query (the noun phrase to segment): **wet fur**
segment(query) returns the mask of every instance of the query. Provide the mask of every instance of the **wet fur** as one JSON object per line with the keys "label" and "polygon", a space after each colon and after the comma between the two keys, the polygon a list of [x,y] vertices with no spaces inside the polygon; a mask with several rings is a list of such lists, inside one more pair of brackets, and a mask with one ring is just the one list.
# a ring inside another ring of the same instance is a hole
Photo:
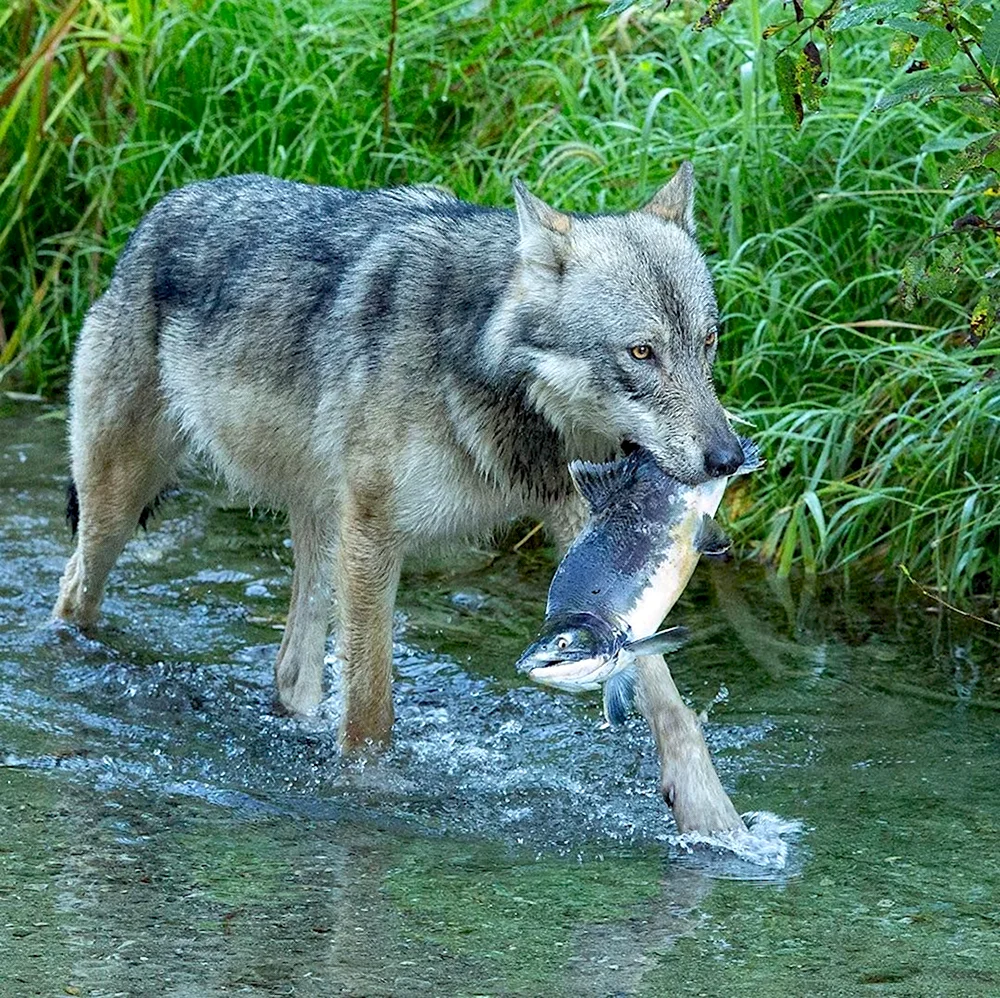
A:
{"label": "wet fur", "polygon": [[[138,522],[144,525],[185,450],[205,456],[232,487],[252,500],[288,510],[295,558],[290,611],[275,670],[278,697],[287,710],[306,713],[321,700],[324,650],[332,597],[336,590],[344,670],[342,738],[346,746],[387,739],[392,723],[390,625],[402,558],[412,547],[490,530],[516,516],[540,516],[567,538],[583,518],[566,467],[573,459],[606,460],[626,438],[648,447],[678,479],[703,480],[707,450],[733,438],[710,381],[715,348],[705,343],[718,315],[710,277],[692,234],[693,181],[687,165],[642,210],[620,215],[564,215],[516,185],[517,212],[476,206],[429,187],[357,192],[244,175],[195,184],[168,195],[141,222],[122,254],[108,290],[91,308],[76,347],[71,388],[70,443],[73,483],[68,511],[78,543],[61,581],[55,616],[86,626],[95,622],[109,572]],[[627,351],[635,343],[652,343],[658,360],[640,364]]]}

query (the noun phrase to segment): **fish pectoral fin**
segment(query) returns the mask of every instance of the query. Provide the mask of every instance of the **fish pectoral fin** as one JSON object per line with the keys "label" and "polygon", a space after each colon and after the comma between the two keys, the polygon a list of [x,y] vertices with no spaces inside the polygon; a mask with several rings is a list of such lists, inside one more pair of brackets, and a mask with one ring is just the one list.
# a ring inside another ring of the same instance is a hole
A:
{"label": "fish pectoral fin", "polygon": [[604,686],[604,716],[611,725],[621,725],[634,712],[636,704],[636,692],[637,672],[635,666],[631,665],[614,675]]}
{"label": "fish pectoral fin", "polygon": [[705,556],[716,556],[724,554],[728,551],[731,545],[731,541],[716,521],[707,514],[704,514],[694,544],[695,549]]}
{"label": "fish pectoral fin", "polygon": [[687,628],[680,626],[674,626],[660,631],[650,636],[626,644],[623,650],[633,655],[669,654],[678,650],[686,643],[690,633]]}

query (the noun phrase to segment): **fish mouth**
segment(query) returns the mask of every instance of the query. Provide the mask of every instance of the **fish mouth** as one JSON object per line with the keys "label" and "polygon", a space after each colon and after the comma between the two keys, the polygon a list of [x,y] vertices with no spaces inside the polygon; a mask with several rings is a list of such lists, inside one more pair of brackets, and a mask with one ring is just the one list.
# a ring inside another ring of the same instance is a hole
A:
{"label": "fish mouth", "polygon": [[569,691],[588,689],[599,689],[601,681],[596,678],[607,660],[605,656],[596,656],[591,653],[559,653],[540,641],[528,648],[517,662],[516,669],[538,683]]}
{"label": "fish mouth", "polygon": [[570,692],[600,689],[603,683],[617,671],[614,658],[595,657],[568,661],[552,660],[541,662],[526,670],[529,678],[540,684]]}
{"label": "fish mouth", "polygon": [[539,640],[529,646],[521,656],[516,664],[516,670],[523,674],[529,674],[533,671],[546,669],[556,666],[563,665],[573,667],[588,656],[580,653],[575,654],[571,653],[565,654],[552,651],[550,648],[543,646],[543,642]]}
{"label": "fish mouth", "polygon": [[602,685],[623,667],[617,654],[604,654],[580,656],[570,658],[560,657],[551,653],[539,652],[533,655],[522,656],[517,668],[528,675],[530,679],[540,684],[570,692],[600,689]]}
{"label": "fish mouth", "polygon": [[[626,631],[589,611],[554,616],[548,620],[545,632],[524,650],[516,665],[517,671],[542,684],[569,691],[595,690],[622,667],[617,664],[617,653],[628,636]],[[559,648],[553,638],[566,628],[581,628],[589,632],[592,639],[582,646]]]}

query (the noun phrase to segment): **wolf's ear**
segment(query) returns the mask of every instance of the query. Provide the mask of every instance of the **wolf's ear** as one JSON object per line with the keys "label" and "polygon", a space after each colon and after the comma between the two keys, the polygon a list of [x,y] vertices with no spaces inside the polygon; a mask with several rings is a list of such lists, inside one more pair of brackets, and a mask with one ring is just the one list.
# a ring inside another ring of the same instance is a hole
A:
{"label": "wolf's ear", "polygon": [[572,224],[570,216],[558,211],[530,193],[525,185],[519,180],[514,180],[513,187],[520,232],[519,252],[523,261],[561,273],[569,251],[569,236]]}
{"label": "wolf's ear", "polygon": [[657,192],[654,196],[641,210],[678,225],[690,234],[694,235],[694,194],[695,186],[693,168],[690,162],[684,161],[671,180]]}

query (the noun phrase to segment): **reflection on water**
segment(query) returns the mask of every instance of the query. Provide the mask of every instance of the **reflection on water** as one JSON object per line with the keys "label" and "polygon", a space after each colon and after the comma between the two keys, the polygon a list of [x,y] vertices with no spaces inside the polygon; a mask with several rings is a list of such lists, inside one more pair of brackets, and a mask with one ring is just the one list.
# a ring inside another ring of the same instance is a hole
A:
{"label": "reflection on water", "polygon": [[[91,638],[47,620],[70,541],[62,521],[63,423],[36,406],[22,406],[0,419],[0,943],[0,993],[311,994],[509,993],[624,994],[732,990],[736,973],[747,993],[800,994],[802,974],[849,991],[871,986],[901,994],[987,993],[1000,987],[999,876],[991,858],[1000,819],[995,780],[1000,700],[997,643],[914,606],[892,609],[880,592],[790,591],[747,567],[703,567],[672,617],[693,628],[692,644],[670,659],[678,684],[696,708],[711,708],[706,737],[737,808],[756,812],[754,865],[736,852],[677,835],[658,793],[658,767],[648,730],[639,718],[620,730],[603,726],[598,697],[573,697],[525,684],[512,665],[541,618],[551,565],[545,552],[455,552],[406,575],[397,618],[396,743],[378,762],[343,761],[336,752],[337,696],[309,723],[278,717],[271,711],[271,671],[288,598],[291,557],[281,519],[248,515],[202,481],[166,505],[151,531],[133,541],[112,577],[102,625]],[[330,654],[327,688],[336,691],[337,659]]]}

